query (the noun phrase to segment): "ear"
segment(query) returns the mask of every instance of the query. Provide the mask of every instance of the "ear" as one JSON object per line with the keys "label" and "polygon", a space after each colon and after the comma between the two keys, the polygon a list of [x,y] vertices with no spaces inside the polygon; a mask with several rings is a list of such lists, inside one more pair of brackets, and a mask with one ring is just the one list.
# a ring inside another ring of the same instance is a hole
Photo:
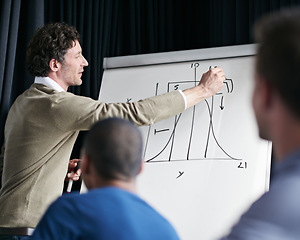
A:
{"label": "ear", "polygon": [[55,59],[51,59],[49,63],[49,68],[50,66],[51,71],[56,72],[60,69],[61,63],[59,62]]}
{"label": "ear", "polygon": [[144,159],[141,160],[140,168],[138,172],[138,175],[143,171],[144,167]]}
{"label": "ear", "polygon": [[264,103],[267,108],[271,108],[274,104],[273,105],[274,101],[274,91],[273,91],[274,89],[268,81],[264,80],[263,82],[264,96],[264,100],[263,98]]}
{"label": "ear", "polygon": [[90,189],[91,184],[91,180],[92,176],[91,175],[91,162],[89,158],[86,154],[82,154],[81,158],[82,160],[81,166],[82,172],[82,177],[84,181],[87,188]]}
{"label": "ear", "polygon": [[82,163],[81,161],[81,168],[83,173],[87,172],[87,174],[89,170],[88,169],[88,165],[89,165],[88,161],[87,157],[88,159],[87,155],[83,154],[81,156]]}
{"label": "ear", "polygon": [[263,77],[257,75],[256,78],[256,87],[259,88],[260,102],[260,103],[265,110],[266,108],[266,110],[272,107],[274,102],[274,89],[268,81]]}

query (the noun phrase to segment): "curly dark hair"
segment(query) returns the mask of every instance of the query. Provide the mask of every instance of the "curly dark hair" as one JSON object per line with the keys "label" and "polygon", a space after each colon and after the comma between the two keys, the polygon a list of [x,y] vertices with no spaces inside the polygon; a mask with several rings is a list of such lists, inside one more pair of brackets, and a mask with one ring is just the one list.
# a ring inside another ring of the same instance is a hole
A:
{"label": "curly dark hair", "polygon": [[67,50],[73,46],[75,41],[80,41],[80,35],[74,27],[69,25],[65,23],[51,23],[41,28],[37,29],[35,33],[29,43],[27,49],[27,56],[28,68],[30,72],[33,76],[46,77],[50,70],[49,63],[51,59],[55,59],[63,64]]}

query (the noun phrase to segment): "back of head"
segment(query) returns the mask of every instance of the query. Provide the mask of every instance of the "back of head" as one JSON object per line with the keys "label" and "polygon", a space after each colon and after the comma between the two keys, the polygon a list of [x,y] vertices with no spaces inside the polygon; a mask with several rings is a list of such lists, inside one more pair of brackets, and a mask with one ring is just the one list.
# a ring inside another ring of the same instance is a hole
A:
{"label": "back of head", "polygon": [[279,94],[286,105],[296,116],[300,117],[300,95],[298,92],[300,88],[300,75],[298,71],[300,64],[300,9],[286,9],[278,13],[267,16],[257,23],[255,27],[255,36],[256,40],[259,44],[257,55],[257,73],[271,83],[271,84]]}
{"label": "back of head", "polygon": [[100,177],[106,180],[117,180],[128,181],[135,178],[139,171],[142,159],[142,138],[138,128],[128,121],[123,119],[114,118],[110,118],[101,121],[94,125],[86,136],[84,147],[84,152],[91,161]]}
{"label": "back of head", "polygon": [[28,68],[31,74],[34,76],[46,77],[50,71],[49,64],[50,60],[54,59],[62,63],[64,62],[64,58],[66,53],[69,48],[73,47],[76,40],[79,42],[80,36],[78,32],[74,27],[69,25],[65,23],[52,23],[38,29],[33,36],[30,41],[27,48],[27,56]]}

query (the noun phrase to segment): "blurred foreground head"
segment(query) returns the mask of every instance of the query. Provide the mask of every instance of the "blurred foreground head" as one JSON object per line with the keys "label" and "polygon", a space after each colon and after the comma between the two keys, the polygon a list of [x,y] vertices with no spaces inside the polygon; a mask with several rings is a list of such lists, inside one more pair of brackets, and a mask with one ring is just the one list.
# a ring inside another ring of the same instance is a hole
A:
{"label": "blurred foreground head", "polygon": [[265,79],[278,93],[281,96],[282,100],[293,113],[300,118],[300,96],[299,92],[300,86],[300,74],[298,73],[300,65],[300,8],[295,8],[293,9],[285,9],[279,12],[271,14],[261,19],[255,26],[255,38],[258,45],[256,69],[257,74]]}

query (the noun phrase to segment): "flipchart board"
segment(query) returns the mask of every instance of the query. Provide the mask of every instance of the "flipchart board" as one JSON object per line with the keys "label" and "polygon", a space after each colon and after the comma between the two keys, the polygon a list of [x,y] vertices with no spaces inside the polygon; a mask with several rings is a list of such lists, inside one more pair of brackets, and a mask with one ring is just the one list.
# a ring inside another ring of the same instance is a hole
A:
{"label": "flipchart board", "polygon": [[253,83],[254,59],[256,44],[235,46],[142,55],[108,58],[104,62],[104,73],[99,98],[102,102],[130,102],[161,94],[179,89],[183,90],[194,86],[198,83],[203,73],[216,66],[222,67],[226,75],[226,79],[223,89],[212,97],[187,110],[181,114],[155,124],[151,126],[141,127],[144,140],[144,170],[138,178],[138,194],[170,221],[173,225],[182,239],[187,240],[202,239],[207,240],[216,239],[228,233],[233,225],[252,202],[268,190],[269,184],[271,153],[271,143],[258,138],[258,132],[251,103]]}

